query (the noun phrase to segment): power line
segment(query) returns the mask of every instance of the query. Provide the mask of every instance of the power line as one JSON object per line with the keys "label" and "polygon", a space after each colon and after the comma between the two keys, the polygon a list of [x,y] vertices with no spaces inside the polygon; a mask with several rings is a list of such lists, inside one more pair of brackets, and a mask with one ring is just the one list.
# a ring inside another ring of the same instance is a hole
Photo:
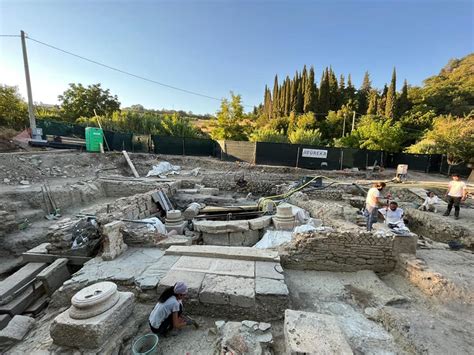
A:
{"label": "power line", "polygon": [[0,37],[21,37],[20,35],[16,35],[10,34],[12,35],[8,34],[0,34]]}
{"label": "power line", "polygon": [[[50,48],[58,51],[92,63],[106,68],[129,76],[152,83],[175,90],[194,95],[218,101],[221,101],[222,99],[197,92],[181,88],[164,83],[151,79],[135,74],[126,71],[97,61],[71,52],[60,48],[50,44],[40,41],[31,37],[27,36],[27,39]],[[254,107],[249,105],[242,105],[248,107]]]}

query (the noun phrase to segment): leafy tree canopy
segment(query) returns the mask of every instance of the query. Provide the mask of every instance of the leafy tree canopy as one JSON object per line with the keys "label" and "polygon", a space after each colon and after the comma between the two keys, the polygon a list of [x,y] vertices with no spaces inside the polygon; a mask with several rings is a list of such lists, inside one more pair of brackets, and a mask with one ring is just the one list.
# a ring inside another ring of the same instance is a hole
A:
{"label": "leafy tree canopy", "polygon": [[111,95],[109,89],[103,89],[100,84],[95,84],[85,87],[81,84],[70,83],[69,87],[63,94],[58,96],[58,98],[61,103],[61,110],[64,117],[68,120],[73,122],[80,117],[92,117],[96,115],[109,115],[120,109],[120,103],[116,95]]}
{"label": "leafy tree canopy", "polygon": [[28,121],[28,110],[26,104],[21,96],[18,91],[18,87],[4,85],[0,85],[0,125],[16,129],[20,129],[26,126]]}

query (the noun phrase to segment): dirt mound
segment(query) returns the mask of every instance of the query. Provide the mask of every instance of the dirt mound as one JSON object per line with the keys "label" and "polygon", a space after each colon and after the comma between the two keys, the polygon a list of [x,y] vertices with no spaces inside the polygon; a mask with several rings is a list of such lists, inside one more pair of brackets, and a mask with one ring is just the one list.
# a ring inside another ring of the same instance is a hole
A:
{"label": "dirt mound", "polygon": [[14,144],[13,137],[14,137],[19,133],[14,130],[8,128],[0,127],[0,152],[9,152],[21,150],[15,142]]}

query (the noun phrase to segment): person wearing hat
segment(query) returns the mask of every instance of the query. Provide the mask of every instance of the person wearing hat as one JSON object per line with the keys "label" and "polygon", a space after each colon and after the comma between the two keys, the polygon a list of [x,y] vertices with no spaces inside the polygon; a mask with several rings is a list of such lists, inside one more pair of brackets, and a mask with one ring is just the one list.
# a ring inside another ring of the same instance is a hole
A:
{"label": "person wearing hat", "polygon": [[180,329],[191,324],[197,327],[197,323],[193,320],[182,315],[183,311],[182,301],[185,297],[187,293],[187,285],[183,282],[178,282],[173,286],[169,287],[163,291],[149,317],[149,323],[151,331],[156,334],[165,335],[172,329]]}

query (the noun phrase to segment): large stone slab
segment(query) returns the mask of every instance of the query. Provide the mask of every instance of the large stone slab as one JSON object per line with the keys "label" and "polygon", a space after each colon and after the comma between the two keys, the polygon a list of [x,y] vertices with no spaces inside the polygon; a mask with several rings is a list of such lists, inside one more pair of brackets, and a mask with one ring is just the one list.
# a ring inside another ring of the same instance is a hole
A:
{"label": "large stone slab", "polygon": [[5,347],[13,344],[19,341],[21,341],[31,328],[34,325],[35,321],[32,317],[17,315],[12,318],[6,327],[0,331],[0,347]]}
{"label": "large stone slab", "polygon": [[202,282],[204,278],[205,274],[201,272],[184,271],[176,270],[170,270],[160,281],[158,285],[157,290],[158,296],[168,287],[174,286],[176,282],[181,281],[185,283],[188,287],[188,297],[193,299],[197,299]]}
{"label": "large stone slab", "polygon": [[134,295],[130,292],[120,292],[120,297],[117,303],[109,310],[103,313],[88,319],[72,319],[69,314],[69,309],[60,314],[56,317],[51,325],[50,334],[55,344],[70,347],[85,349],[93,349],[100,348],[121,324],[132,314],[134,307]]}
{"label": "large stone slab", "polygon": [[216,246],[194,245],[192,246],[172,246],[165,251],[166,256],[167,255],[198,256],[216,258],[234,259],[256,261],[270,261],[279,262],[280,258],[277,251],[253,248],[249,247],[228,247]]}
{"label": "large stone slab", "polygon": [[28,263],[19,270],[4,280],[0,282],[0,305],[4,304],[10,301],[17,291],[27,284],[37,276],[47,265],[46,263]]}
{"label": "large stone slab", "polygon": [[255,306],[255,279],[238,277],[207,274],[204,278],[199,296],[199,301],[205,304],[209,304],[228,305],[237,307],[248,308]]}
{"label": "large stone slab", "polygon": [[336,320],[333,316],[315,313],[290,310],[286,309],[285,314],[284,329],[286,349],[287,354],[293,355],[308,354],[322,354],[326,355],[333,354],[339,354],[348,355],[353,353]]}
{"label": "large stone slab", "polygon": [[42,289],[39,283],[36,283],[35,288],[31,285],[27,287],[21,292],[17,294],[7,303],[0,306],[0,314],[9,314],[12,318],[16,315],[22,314],[28,307],[31,304],[39,297],[44,293],[43,287]]}
{"label": "large stone slab", "polygon": [[105,260],[112,260],[119,256],[126,250],[128,246],[124,243],[122,234],[121,230],[125,225],[125,223],[121,221],[113,221],[103,226],[102,230],[103,242],[103,251],[102,258]]}
{"label": "large stone slab", "polygon": [[10,315],[6,314],[1,314],[0,317],[0,330],[1,330],[6,327],[9,322],[11,318]]}
{"label": "large stone slab", "polygon": [[289,292],[287,287],[283,280],[279,280],[257,277],[255,280],[255,286],[256,284],[255,293],[258,295],[270,296],[287,297],[289,296]]}
{"label": "large stone slab", "polygon": [[168,255],[162,257],[155,263],[154,263],[144,270],[144,271],[140,276],[135,279],[135,284],[142,290],[147,290],[156,288],[160,281],[166,274],[176,262],[179,258],[179,256]]}
{"label": "large stone slab", "polygon": [[272,262],[268,262],[256,261],[255,264],[255,269],[256,277],[267,278],[279,280],[284,280],[284,278],[283,269],[279,263]]}
{"label": "large stone slab", "polygon": [[255,262],[253,261],[242,260],[222,259],[211,258],[203,257],[183,256],[173,265],[172,270],[179,271],[199,272],[213,274],[227,275],[247,277],[255,277]]}
{"label": "large stone slab", "polygon": [[203,232],[202,234],[203,242],[207,245],[225,246],[229,246],[230,244],[229,233],[211,233]]}
{"label": "large stone slab", "polygon": [[48,295],[52,295],[54,291],[58,289],[64,282],[70,278],[70,274],[67,267],[68,259],[64,258],[59,258],[43,270],[37,275],[37,279],[42,282],[46,292]]}
{"label": "large stone slab", "polygon": [[221,233],[236,232],[249,230],[249,224],[247,220],[225,221],[210,221],[206,220],[198,221],[194,220],[193,222],[194,226],[194,230],[201,232],[211,233],[216,234]]}
{"label": "large stone slab", "polygon": [[258,218],[250,219],[248,220],[250,228],[250,229],[255,230],[262,229],[267,227],[271,224],[272,220],[272,216],[263,216]]}

